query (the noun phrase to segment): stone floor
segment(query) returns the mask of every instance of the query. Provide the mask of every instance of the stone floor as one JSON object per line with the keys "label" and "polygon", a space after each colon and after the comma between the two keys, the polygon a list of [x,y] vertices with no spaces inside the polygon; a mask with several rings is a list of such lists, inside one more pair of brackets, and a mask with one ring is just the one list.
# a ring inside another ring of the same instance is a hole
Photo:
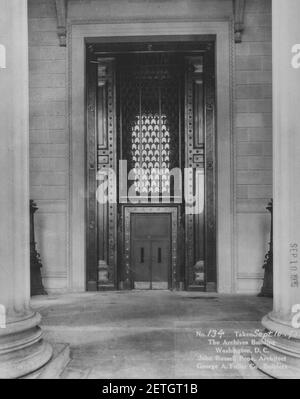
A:
{"label": "stone floor", "polygon": [[[250,339],[238,338],[261,327],[260,320],[272,307],[272,300],[268,298],[260,298],[253,296],[234,296],[202,293],[159,291],[119,291],[113,292],[55,295],[44,297],[34,297],[31,306],[43,315],[42,325],[44,329],[46,338],[50,341],[60,343],[69,343],[71,347],[71,359],[61,378],[211,378],[267,378],[256,369],[249,367],[248,359],[254,346],[259,348],[259,340],[253,343]],[[226,353],[226,348],[244,348],[239,352],[243,357],[237,356],[236,351],[232,354]],[[224,354],[219,352],[221,348],[225,349]]]}

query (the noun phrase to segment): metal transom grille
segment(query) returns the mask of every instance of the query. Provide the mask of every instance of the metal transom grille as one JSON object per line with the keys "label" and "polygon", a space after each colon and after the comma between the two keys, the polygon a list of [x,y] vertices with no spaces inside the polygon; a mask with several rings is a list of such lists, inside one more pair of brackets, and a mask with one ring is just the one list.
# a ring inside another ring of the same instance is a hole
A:
{"label": "metal transom grille", "polygon": [[179,140],[180,124],[180,93],[182,70],[175,55],[165,54],[137,54],[123,60],[120,64],[120,97],[122,140],[122,155],[127,159],[131,172],[131,177],[134,182],[135,194],[145,199],[150,196],[165,197],[172,197],[173,191],[170,173],[171,169],[180,165],[180,144]]}
{"label": "metal transom grille", "polygon": [[170,134],[166,115],[151,114],[136,115],[136,122],[132,129],[132,159],[134,163],[135,184],[136,192],[145,195],[152,193],[170,194],[170,178],[169,174],[170,170]]}

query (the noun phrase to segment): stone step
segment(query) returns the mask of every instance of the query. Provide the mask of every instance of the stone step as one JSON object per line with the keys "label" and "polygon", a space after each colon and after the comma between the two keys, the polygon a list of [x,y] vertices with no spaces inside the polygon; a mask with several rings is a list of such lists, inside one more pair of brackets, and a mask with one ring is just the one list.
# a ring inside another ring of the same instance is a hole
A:
{"label": "stone step", "polygon": [[23,379],[59,379],[70,361],[70,347],[68,344],[52,343],[53,349],[53,355],[50,361],[44,366],[40,369],[28,375],[23,377]]}

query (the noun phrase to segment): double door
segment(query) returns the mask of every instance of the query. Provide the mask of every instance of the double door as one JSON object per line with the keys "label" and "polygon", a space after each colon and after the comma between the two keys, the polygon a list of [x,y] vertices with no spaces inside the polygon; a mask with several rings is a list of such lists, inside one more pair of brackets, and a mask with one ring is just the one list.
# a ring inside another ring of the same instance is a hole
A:
{"label": "double door", "polygon": [[171,256],[170,239],[170,222],[171,224],[170,215],[166,214],[157,215],[149,214],[137,214],[132,215],[131,232],[132,241],[131,242],[131,251],[132,273],[133,287],[136,289],[168,289],[170,285],[170,260]]}

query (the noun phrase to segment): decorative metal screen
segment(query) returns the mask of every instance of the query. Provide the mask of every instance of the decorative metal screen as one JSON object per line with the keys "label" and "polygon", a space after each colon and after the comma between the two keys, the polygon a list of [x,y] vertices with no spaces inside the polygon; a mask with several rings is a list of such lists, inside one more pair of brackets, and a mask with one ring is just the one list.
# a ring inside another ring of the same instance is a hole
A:
{"label": "decorative metal screen", "polygon": [[[87,217],[86,221],[87,239],[87,290],[132,289],[132,238],[130,234],[131,213],[175,212],[172,227],[172,244],[170,288],[183,287],[189,290],[214,290],[216,286],[216,244],[215,151],[215,51],[214,42],[188,42],[116,44],[111,43],[88,47],[87,51],[86,144]],[[104,181],[109,182],[105,195],[107,202],[99,202],[99,187],[105,187]],[[175,182],[174,169],[179,170],[180,180]]]}
{"label": "decorative metal screen", "polygon": [[128,169],[132,171],[130,177],[134,182],[135,195],[146,201],[151,197],[167,198],[174,199],[174,191],[170,174],[171,169],[180,166],[180,142],[179,138],[181,121],[180,114],[180,94],[182,78],[182,70],[178,56],[164,53],[156,54],[138,54],[123,58],[119,65],[120,99],[120,117],[122,158],[128,160]]}

